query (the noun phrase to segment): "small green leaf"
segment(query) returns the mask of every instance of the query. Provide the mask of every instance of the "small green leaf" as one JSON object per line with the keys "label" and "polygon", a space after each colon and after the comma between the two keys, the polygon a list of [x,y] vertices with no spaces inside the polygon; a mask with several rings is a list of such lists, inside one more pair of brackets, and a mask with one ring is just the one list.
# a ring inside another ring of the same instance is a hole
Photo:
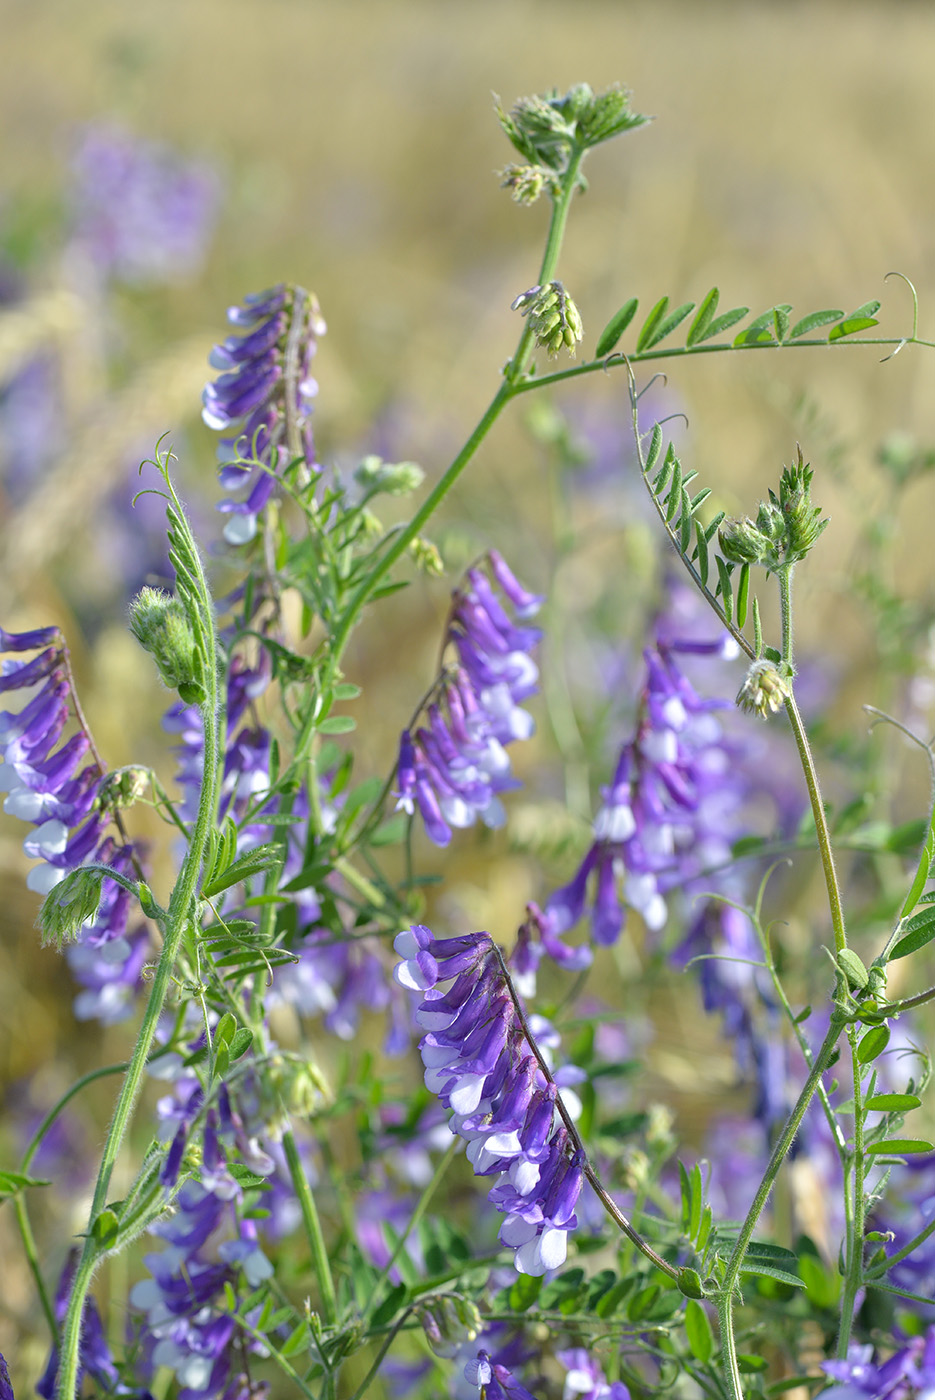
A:
{"label": "small green leaf", "polygon": [[713,338],[730,329],[749,313],[749,307],[736,307],[714,319],[701,334],[696,334],[692,345],[696,345]]}
{"label": "small green leaf", "polygon": [[708,545],[704,529],[696,518],[695,523],[696,547],[692,557],[697,563],[699,576],[703,587],[707,587],[709,568]]}
{"label": "small green leaf", "polygon": [[864,306],[851,313],[839,324],[833,327],[828,336],[829,343],[833,343],[843,337],[869,329],[879,324],[874,313],[880,308],[880,302],[869,302]]}
{"label": "small green leaf", "polygon": [[651,338],[665,315],[669,300],[667,296],[663,296],[656,304],[649,314],[637,338],[636,349],[637,354],[641,353],[651,343]]}
{"label": "small green leaf", "polygon": [[888,1027],[884,1025],[873,1027],[859,1041],[856,1052],[858,1061],[862,1064],[868,1064],[886,1049],[890,1036],[890,1032]]}
{"label": "small green leaf", "polygon": [[742,1374],[755,1374],[764,1371],[768,1365],[767,1358],[754,1354],[738,1353],[737,1358],[738,1368]]}
{"label": "small green leaf", "polygon": [[609,321],[599,337],[595,353],[595,358],[602,358],[612,351],[631,322],[638,308],[638,299],[634,297],[628,300]]}
{"label": "small green leaf", "polygon": [[792,310],[790,306],[777,305],[773,309],[773,320],[775,336],[778,342],[782,343],[785,339],[789,329],[789,312]]}
{"label": "small green leaf", "polygon": [[647,451],[644,468],[644,473],[648,474],[654,467],[662,447],[663,438],[662,427],[657,423],[652,430],[649,447]]}
{"label": "small green leaf", "polygon": [[868,987],[869,977],[866,967],[858,955],[849,948],[845,948],[839,952],[837,960],[839,966],[844,974],[851,989],[861,991]]}
{"label": "small green leaf", "polygon": [[223,1045],[228,1046],[232,1040],[237,1027],[236,1019],[231,1012],[227,1011],[220,1018],[214,1031],[213,1041],[216,1049]]}
{"label": "small green leaf", "polygon": [[354,699],[360,696],[362,692],[361,687],[351,682],[341,682],[334,686],[333,691],[333,696],[336,701],[344,701]]}
{"label": "small green leaf", "polygon": [[685,1331],[690,1350],[697,1361],[704,1366],[710,1361],[714,1348],[713,1332],[706,1312],[701,1303],[690,1298],[686,1305],[685,1316]]}
{"label": "small green leaf", "polygon": [[230,1043],[229,1050],[230,1061],[235,1061],[249,1050],[253,1042],[253,1032],[243,1027],[236,1031]]}
{"label": "small green leaf", "polygon": [[874,1095],[866,1101],[864,1106],[867,1111],[896,1112],[907,1112],[919,1107],[922,1101],[916,1094],[900,1093],[884,1093]]}
{"label": "small green leaf", "polygon": [[119,1220],[115,1212],[111,1208],[107,1207],[95,1217],[92,1229],[92,1235],[95,1241],[104,1249],[110,1249],[116,1241],[119,1231]]}
{"label": "small green leaf", "polygon": [[775,326],[774,313],[776,309],[772,307],[757,316],[733,341],[734,347],[764,344],[775,344],[774,330]]}
{"label": "small green leaf", "polygon": [[675,517],[681,500],[682,478],[681,464],[678,459],[674,459],[672,482],[669,491],[666,503],[665,518],[667,523],[671,523]]}
{"label": "small green leaf", "polygon": [[369,837],[369,844],[374,847],[386,845],[397,844],[405,838],[408,820],[404,812],[394,814],[379,826]]}
{"label": "small green leaf", "polygon": [[694,302],[689,302],[681,305],[668,315],[663,317],[655,326],[648,336],[641,335],[642,344],[638,344],[637,352],[648,350],[655,346],[672,333],[691,312],[694,308]]}
{"label": "small green leaf", "polygon": [[789,335],[789,341],[794,341],[813,330],[843,319],[845,312],[837,310],[828,309],[813,312],[800,319],[793,327]]}
{"label": "small green leaf", "polygon": [[744,627],[746,620],[749,593],[750,565],[745,562],[741,567],[738,585],[736,607],[736,624],[739,630]]}
{"label": "small green leaf", "polygon": [[719,291],[717,287],[713,287],[702,301],[690,327],[686,339],[686,345],[690,348],[704,339],[715,314],[719,299]]}
{"label": "small green leaf", "polygon": [[692,1184],[687,1170],[680,1160],[679,1164],[679,1172],[681,1196],[681,1229],[684,1234],[690,1235],[690,1227],[692,1212]]}
{"label": "small green leaf", "polygon": [[511,1285],[508,1292],[509,1306],[513,1312],[523,1312],[533,1305],[537,1301],[543,1285],[542,1275],[520,1275]]}
{"label": "small green leaf", "polygon": [[704,1292],[700,1276],[695,1269],[688,1267],[681,1267],[678,1272],[676,1283],[679,1290],[686,1298],[694,1300],[703,1298]]}
{"label": "small green leaf", "polygon": [[282,849],[278,843],[265,843],[245,852],[227,868],[213,875],[203,888],[202,893],[204,897],[209,898],[253,875],[274,867],[282,860]]}
{"label": "small green leaf", "polygon": [[802,1279],[786,1271],[764,1263],[746,1258],[740,1272],[744,1275],[754,1275],[770,1277],[789,1286],[801,1288],[805,1286]]}
{"label": "small green leaf", "polygon": [[926,1140],[901,1138],[872,1143],[866,1149],[868,1154],[882,1154],[909,1155],[933,1152],[933,1144]]}
{"label": "small green leaf", "polygon": [[320,722],[317,732],[325,734],[345,734],[357,729],[357,720],[350,716],[343,715],[339,716],[332,716]]}
{"label": "small green leaf", "polygon": [[51,1185],[51,1181],[43,1179],[34,1178],[18,1172],[0,1171],[0,1195],[12,1195],[21,1190],[33,1187]]}
{"label": "small green leaf", "polygon": [[903,924],[904,934],[896,943],[890,955],[890,961],[904,957],[923,947],[935,938],[935,906],[929,906]]}

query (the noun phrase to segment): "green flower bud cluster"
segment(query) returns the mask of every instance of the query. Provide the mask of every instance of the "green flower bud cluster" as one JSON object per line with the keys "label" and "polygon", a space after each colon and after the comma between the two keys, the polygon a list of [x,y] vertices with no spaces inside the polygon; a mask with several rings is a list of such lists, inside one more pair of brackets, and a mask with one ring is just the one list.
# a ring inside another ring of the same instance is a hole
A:
{"label": "green flower bud cluster", "polygon": [[501,171],[501,188],[509,189],[513,200],[519,204],[528,205],[535,203],[546,188],[552,196],[557,192],[558,183],[553,173],[541,165],[524,165],[510,164]]}
{"label": "green flower bud cluster", "polygon": [[418,1310],[418,1317],[424,1331],[426,1341],[435,1355],[444,1358],[453,1358],[465,1344],[474,1341],[483,1329],[484,1323],[477,1306],[470,1300],[455,1292],[436,1296]]}
{"label": "green flower bud cluster", "polygon": [[564,345],[573,356],[575,345],[583,338],[583,327],[578,309],[560,281],[553,281],[544,285],[537,285],[517,297],[511,305],[511,309],[520,311],[535,334],[536,344],[546,349],[550,357],[555,357]]}
{"label": "green flower bud cluster", "polygon": [[650,118],[630,111],[630,93],[618,84],[597,95],[587,83],[574,85],[564,96],[554,90],[549,94],[520,98],[508,115],[497,101],[497,115],[507,137],[527,162],[561,173],[567,169],[572,152],[585,150],[625,131],[645,124]]}
{"label": "green flower bud cluster", "polygon": [[150,780],[150,770],[139,766],[128,766],[106,773],[102,779],[98,789],[96,804],[101,811],[114,812],[128,808],[143,797]]}
{"label": "green flower bud cluster", "polygon": [[37,922],[41,932],[43,944],[53,944],[60,950],[64,943],[76,940],[83,925],[94,918],[100,904],[102,876],[101,871],[79,866],[67,874],[46,896],[41,906]]}
{"label": "green flower bud cluster", "polygon": [[178,691],[180,698],[187,704],[203,704],[207,694],[201,650],[197,645],[189,614],[181,600],[159,590],[145,586],[131,603],[129,621],[130,629],[147,652],[153,656],[161,677],[167,686]]}
{"label": "green flower bud cluster", "polygon": [[759,715],[763,719],[767,718],[770,712],[777,713],[791,693],[788,677],[771,661],[759,660],[752,663],[736,697],[736,703],[745,712]]}
{"label": "green flower bud cluster", "polygon": [[821,507],[811,505],[810,489],[814,473],[803,460],[799,447],[797,463],[783,469],[778,495],[770,488],[768,500],[760,503],[755,521],[747,517],[727,517],[717,533],[724,558],[735,564],[758,564],[773,572],[796,563],[805,557],[827,525],[827,519],[821,520]]}
{"label": "green flower bud cluster", "polygon": [[410,494],[418,488],[424,479],[424,470],[415,463],[407,462],[393,464],[384,462],[378,455],[367,455],[354,472],[354,480],[370,495],[381,493],[397,496]]}
{"label": "green flower bud cluster", "polygon": [[409,551],[417,567],[421,571],[431,577],[441,577],[444,573],[444,566],[439,549],[431,540],[421,536],[416,536],[409,545]]}

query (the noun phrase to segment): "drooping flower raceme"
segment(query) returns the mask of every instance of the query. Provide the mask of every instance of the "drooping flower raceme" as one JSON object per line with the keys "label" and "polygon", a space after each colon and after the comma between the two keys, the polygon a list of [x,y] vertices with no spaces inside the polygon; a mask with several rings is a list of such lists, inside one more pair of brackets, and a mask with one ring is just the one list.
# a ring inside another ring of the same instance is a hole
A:
{"label": "drooping flower raceme", "polygon": [[539,629],[524,624],[536,613],[543,600],[521,586],[496,550],[486,555],[486,566],[469,569],[464,585],[454,592],[446,639],[457,655],[458,665],[444,675],[420,727],[402,732],[398,768],[398,809],[412,814],[418,806],[429,838],[440,847],[449,844],[453,828],[471,827],[478,818],[491,827],[500,827],[506,816],[499,794],[518,785],[504,746],[532,735],[535,722],[521,704],[538,689],[538,668],[531,654],[541,637]]}
{"label": "drooping flower raceme", "polygon": [[[71,870],[90,861],[110,866],[120,874],[131,875],[136,855],[132,843],[108,833],[107,780],[83,723],[66,740],[61,737],[76,713],[67,656],[60,632],[54,626],[14,635],[0,628],[0,652],[14,653],[0,664],[0,695],[23,698],[18,709],[0,712],[0,791],[5,791],[4,811],[33,825],[23,844],[27,855],[40,861],[27,873],[27,887],[46,896]],[[104,879],[98,911],[66,953],[73,972],[83,989],[74,1005],[80,1019],[98,1018],[108,1024],[129,1015],[149,941],[144,927],[128,933],[131,896],[116,882]]]}
{"label": "drooping flower raceme", "polygon": [[[467,1142],[467,1155],[477,1176],[500,1174],[488,1197],[506,1217],[500,1232],[501,1242],[515,1250],[514,1265],[520,1273],[541,1274],[565,1262],[568,1232],[576,1227],[575,1205],[583,1183],[584,1156],[576,1148],[563,1121],[555,1125],[558,1085],[544,1074],[523,1029],[492,940],[486,932],[436,941],[428,927],[416,925],[398,935],[394,945],[402,960],[394,973],[399,984],[425,994],[414,1015],[426,1032],[420,1043],[426,1085],[452,1113],[449,1128]],[[452,983],[445,992],[439,984]]]}
{"label": "drooping flower raceme", "polygon": [[282,284],[244,299],[243,305],[229,308],[228,319],[239,331],[214,347],[210,362],[222,374],[206,386],[203,396],[203,419],[208,426],[226,434],[218,449],[221,487],[239,497],[224,499],[217,508],[229,517],[223,533],[230,544],[246,544],[257,532],[257,518],[275,491],[276,479],[293,460],[301,459],[305,474],[315,469],[315,451],[310,422],[317,385],[311,374],[311,363],[326,327],[315,297],[300,287]]}
{"label": "drooping flower raceme", "polygon": [[736,655],[736,644],[728,637],[709,642],[666,642],[644,652],[647,671],[636,734],[622,749],[611,784],[603,790],[603,802],[594,823],[593,842],[573,880],[549,896],[544,911],[554,937],[573,927],[584,913],[591,889],[591,930],[596,943],[614,944],[622,930],[627,905],[637,911],[651,930],[660,931],[669,916],[665,895],[673,887],[685,885],[707,868],[727,861],[739,809],[747,790],[746,780],[734,764],[723,730],[713,712],[727,703],[701,699],[678,663],[679,652],[726,656]]}

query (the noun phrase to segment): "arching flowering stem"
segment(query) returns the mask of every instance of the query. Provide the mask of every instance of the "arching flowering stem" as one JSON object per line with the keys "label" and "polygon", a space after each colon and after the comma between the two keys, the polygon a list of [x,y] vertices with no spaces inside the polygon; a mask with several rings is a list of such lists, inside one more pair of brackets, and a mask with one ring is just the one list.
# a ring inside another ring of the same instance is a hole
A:
{"label": "arching flowering stem", "polygon": [[[453,1113],[448,1127],[468,1142],[467,1155],[477,1175],[501,1174],[488,1197],[507,1218],[500,1232],[501,1242],[515,1249],[514,1264],[520,1273],[541,1274],[565,1261],[568,1232],[575,1227],[574,1203],[586,1178],[618,1227],[663,1272],[676,1279],[679,1271],[662,1259],[633,1229],[597,1177],[551,1069],[536,1040],[500,949],[486,932],[439,940],[424,925],[415,925],[397,936],[394,945],[403,960],[394,971],[398,983],[426,994],[415,1015],[427,1032],[420,1043],[427,1085]],[[440,991],[438,983],[452,983],[446,992]]]}

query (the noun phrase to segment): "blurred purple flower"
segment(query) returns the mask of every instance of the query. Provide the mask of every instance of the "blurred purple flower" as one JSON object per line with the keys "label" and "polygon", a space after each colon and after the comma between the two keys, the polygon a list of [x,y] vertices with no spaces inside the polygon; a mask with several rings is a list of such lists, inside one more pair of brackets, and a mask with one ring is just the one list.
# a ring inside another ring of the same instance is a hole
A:
{"label": "blurred purple flower", "polygon": [[189,277],[200,269],[215,222],[220,196],[220,181],[216,171],[205,161],[186,160],[161,143],[134,136],[113,123],[102,122],[89,125],[83,130],[72,159],[72,246],[84,255],[102,278],[135,283],[169,282]]}

